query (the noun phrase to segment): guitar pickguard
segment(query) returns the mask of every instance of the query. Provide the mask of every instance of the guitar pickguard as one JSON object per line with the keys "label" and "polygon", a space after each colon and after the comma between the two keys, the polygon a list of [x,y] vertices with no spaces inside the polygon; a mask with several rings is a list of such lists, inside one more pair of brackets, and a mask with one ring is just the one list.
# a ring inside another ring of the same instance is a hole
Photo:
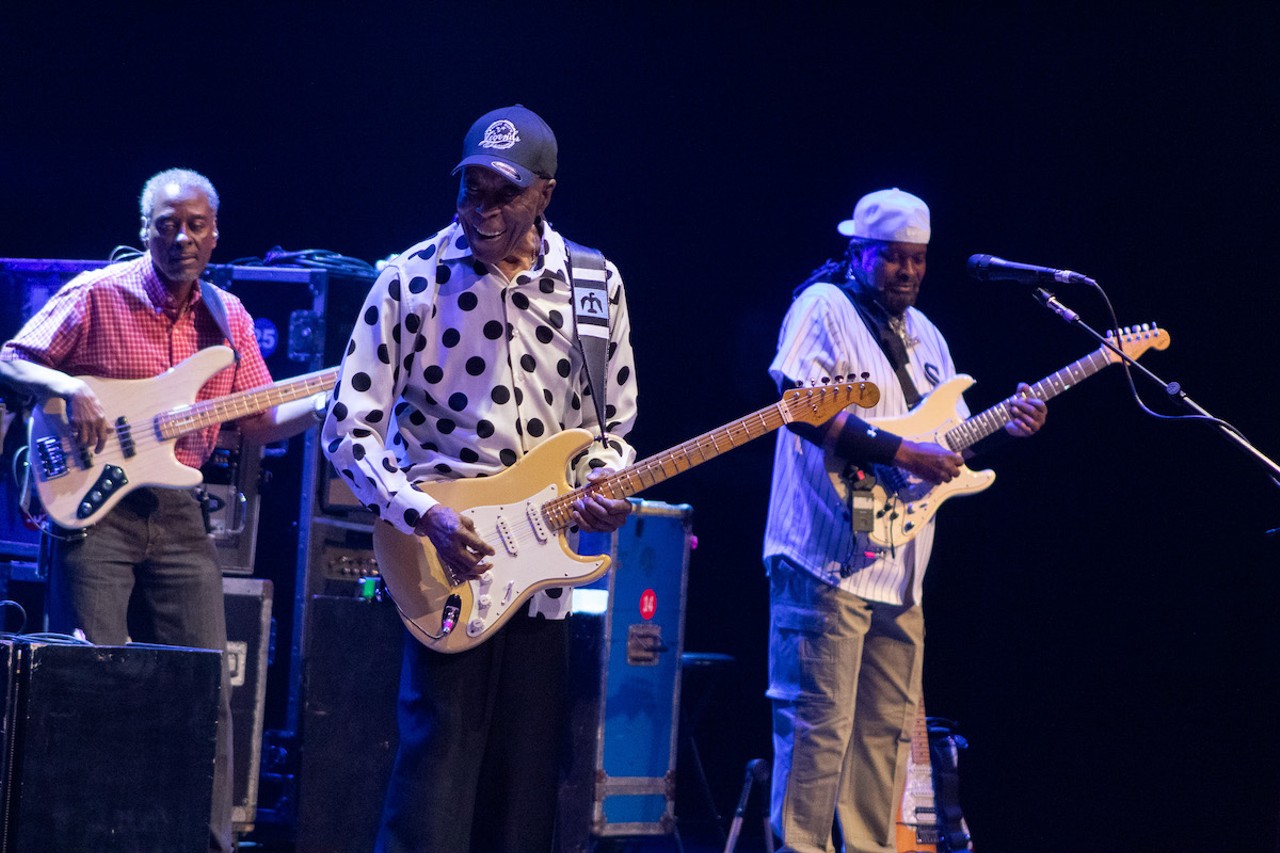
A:
{"label": "guitar pickguard", "polygon": [[572,586],[587,582],[604,561],[584,564],[581,560],[568,558],[557,537],[543,524],[540,507],[558,494],[555,486],[548,487],[516,504],[474,507],[459,513],[472,520],[479,535],[494,546],[497,553],[491,558],[492,568],[478,579],[465,582],[471,591],[469,611],[464,610],[461,625],[469,637],[478,638],[504,619],[509,608],[526,600],[532,592],[559,585]]}

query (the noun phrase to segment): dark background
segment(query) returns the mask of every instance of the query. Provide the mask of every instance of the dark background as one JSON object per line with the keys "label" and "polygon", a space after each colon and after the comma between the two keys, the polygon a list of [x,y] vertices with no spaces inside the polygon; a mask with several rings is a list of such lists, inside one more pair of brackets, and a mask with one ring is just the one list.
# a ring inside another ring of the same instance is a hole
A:
{"label": "dark background", "polygon": [[[898,185],[931,204],[934,232],[922,307],[947,333],[958,366],[981,381],[967,396],[975,412],[1097,347],[1034,302],[1026,285],[971,281],[964,264],[971,252],[1084,272],[1101,282],[1123,324],[1159,322],[1174,345],[1141,361],[1274,456],[1280,455],[1272,399],[1277,376],[1275,238],[1280,77],[1275,6],[1081,6],[1057,12],[1029,2],[984,5],[657,3],[535,5],[510,3],[363,4],[337,15],[322,4],[185,5],[122,2],[85,9],[56,4],[4,4],[0,22],[0,257],[97,258],[137,238],[136,193],[150,174],[176,164],[206,172],[223,196],[216,263],[284,249],[326,249],[371,262],[410,245],[448,222],[457,184],[449,175],[468,124],[487,109],[519,101],[541,113],[560,137],[561,168],[550,220],[571,238],[606,250],[627,281],[643,409],[632,441],[646,457],[776,400],[766,369],[792,286],[843,246],[834,229],[863,192]],[[926,587],[929,641],[925,686],[929,712],[958,720],[972,747],[961,756],[963,804],[980,851],[1097,851],[1276,850],[1280,801],[1277,690],[1276,490],[1260,467],[1208,425],[1155,419],[1140,412],[1118,368],[1053,403],[1046,431],[983,460],[1000,474],[989,492],[945,507]],[[773,440],[766,438],[651,490],[646,498],[693,504],[699,543],[690,568],[686,648],[736,656],[700,734],[722,810],[732,809],[746,759],[770,754],[765,686],[766,587],[759,560]],[[1096,329],[1109,322],[1096,292],[1062,285],[1055,293]],[[1151,408],[1174,414],[1158,385],[1136,379]]]}

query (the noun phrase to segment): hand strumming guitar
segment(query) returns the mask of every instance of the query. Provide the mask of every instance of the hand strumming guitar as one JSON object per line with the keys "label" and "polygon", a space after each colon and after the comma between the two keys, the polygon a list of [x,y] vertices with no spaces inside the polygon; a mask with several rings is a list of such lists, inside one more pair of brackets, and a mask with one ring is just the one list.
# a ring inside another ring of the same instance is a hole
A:
{"label": "hand strumming guitar", "polygon": [[419,521],[414,530],[415,534],[426,537],[434,547],[440,560],[456,582],[475,579],[492,567],[487,559],[496,553],[476,532],[474,524],[470,518],[461,516],[454,510],[442,504],[437,504],[429,509]]}
{"label": "hand strumming guitar", "polygon": [[949,482],[959,474],[964,458],[961,454],[931,442],[917,442],[904,438],[894,456],[893,464],[928,482],[935,483]]}
{"label": "hand strumming guitar", "polygon": [[34,397],[42,405],[51,400],[59,399],[65,402],[66,434],[81,447],[99,453],[103,451],[111,431],[103,405],[89,384],[60,370],[37,363],[20,360],[0,362],[0,379]]}

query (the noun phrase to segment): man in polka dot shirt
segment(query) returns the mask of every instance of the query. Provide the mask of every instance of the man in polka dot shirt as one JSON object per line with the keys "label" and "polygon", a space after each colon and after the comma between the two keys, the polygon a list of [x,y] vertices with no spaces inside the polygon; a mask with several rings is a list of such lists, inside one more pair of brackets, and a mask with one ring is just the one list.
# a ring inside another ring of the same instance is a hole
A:
{"label": "man in polka dot shirt", "polygon": [[[543,217],[556,185],[557,144],[550,128],[533,112],[518,105],[489,112],[476,121],[464,139],[454,223],[390,261],[370,292],[350,341],[322,436],[327,455],[364,505],[401,533],[428,538],[446,569],[458,577],[476,577],[495,552],[467,518],[412,486],[417,483],[487,476],[503,472],[552,435],[579,426],[601,434],[576,338],[565,242]],[[561,749],[570,592],[556,589],[537,593],[527,607],[478,645],[453,655],[430,650],[406,634],[400,701],[399,750],[385,803],[379,851],[550,851]],[[578,485],[632,462],[635,454],[625,439],[636,418],[636,387],[623,282],[612,263],[605,262],[609,308],[604,442],[596,441],[572,463],[571,479]],[[609,532],[623,525],[630,504],[597,496],[578,501],[574,521],[583,530]]]}

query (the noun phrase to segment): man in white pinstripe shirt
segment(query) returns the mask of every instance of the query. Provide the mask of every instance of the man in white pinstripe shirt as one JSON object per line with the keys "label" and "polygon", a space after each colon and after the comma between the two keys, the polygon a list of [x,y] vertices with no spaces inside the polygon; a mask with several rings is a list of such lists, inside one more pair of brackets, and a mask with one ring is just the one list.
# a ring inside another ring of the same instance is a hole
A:
{"label": "man in white pinstripe shirt", "polygon": [[[886,550],[871,543],[828,472],[831,467],[857,477],[872,464],[891,465],[932,483],[946,482],[957,475],[965,458],[949,449],[888,434],[847,410],[820,428],[799,424],[778,433],[764,555],[771,582],[771,619],[768,694],[773,703],[774,761],[771,820],[785,852],[822,853],[833,850],[832,827],[836,821],[847,853],[893,853],[896,799],[901,793],[912,725],[921,690],[924,630],[920,588],[934,538],[932,520],[906,544]],[[914,305],[925,273],[930,224],[928,207],[914,195],[892,188],[865,195],[838,230],[851,240],[846,258],[820,268],[799,290],[784,320],[771,374],[782,388],[843,376],[867,376],[881,390],[880,402],[865,414],[874,419],[903,415],[924,395],[956,372],[944,337]],[[1008,434],[1027,437],[1044,425],[1045,403],[1019,394],[1013,402]]]}

